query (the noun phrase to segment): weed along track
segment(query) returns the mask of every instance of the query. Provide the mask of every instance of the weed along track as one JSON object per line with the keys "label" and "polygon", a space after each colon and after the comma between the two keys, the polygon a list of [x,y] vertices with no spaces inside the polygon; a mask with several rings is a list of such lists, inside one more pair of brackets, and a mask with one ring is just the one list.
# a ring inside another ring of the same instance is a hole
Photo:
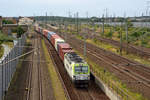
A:
{"label": "weed along track", "polygon": [[[101,66],[105,67],[107,69],[111,72],[118,76],[122,81],[128,84],[128,86],[133,88],[138,92],[139,92],[139,88],[142,88],[142,91],[140,91],[143,95],[149,98],[150,84],[150,68],[147,67],[143,65],[136,62],[133,62],[127,59],[120,56],[116,55],[101,48],[99,48],[91,44],[87,43],[87,54],[88,58],[92,59],[95,62]],[[84,47],[84,41],[82,41],[73,37],[69,36],[68,36],[67,40],[74,48],[82,53],[83,53]],[[80,47],[79,45],[80,43]]]}
{"label": "weed along track", "polygon": [[69,77],[64,67],[63,63],[59,57],[53,46],[51,44],[47,39],[44,39],[46,44],[49,51],[50,57],[51,55],[55,64],[56,69],[58,69],[58,73],[59,72],[65,87],[63,87],[67,90],[68,98],[72,100],[109,100],[107,96],[103,93],[101,89],[99,88],[98,87],[92,80],[90,83],[89,88],[78,88],[74,87],[74,86]]}
{"label": "weed along track", "polygon": [[[80,2],[74,0],[62,1],[64,0],[52,2],[52,0],[42,1],[44,0],[33,0],[22,2],[15,0],[15,2],[4,2],[1,7],[3,11],[0,16],[0,91],[0,100],[150,100],[150,0],[138,0],[131,2],[125,0],[121,2],[104,0],[94,1],[86,1],[80,0]],[[22,9],[23,6],[24,13],[18,16],[18,9]],[[18,5],[12,9],[10,7],[3,7],[3,5]],[[29,4],[34,6],[29,10]],[[52,8],[50,12],[45,10],[50,8]],[[140,8],[142,4],[144,4],[144,8]],[[81,7],[84,5],[82,4],[90,6]],[[102,12],[97,13],[99,9]],[[12,14],[11,10],[15,10]],[[115,10],[118,8],[119,6],[119,10]],[[69,7],[65,5],[69,5]]]}
{"label": "weed along track", "polygon": [[39,100],[43,100],[42,89],[43,85],[42,87],[42,83],[41,68],[42,70],[41,66],[42,67],[40,63],[41,63],[40,59],[41,60],[40,56],[41,58],[40,53],[41,55],[40,50],[41,52],[40,47],[41,49],[40,45],[41,47],[40,42],[40,38],[36,36],[38,35],[34,33],[33,34],[32,33],[33,37],[31,41],[32,41],[32,44],[34,44],[34,48],[37,49],[31,54],[30,67],[29,71],[30,71],[28,78],[29,76],[28,81],[28,87],[27,85],[28,89],[27,96],[26,95],[26,100],[35,100],[35,99]]}
{"label": "weed along track", "polygon": [[[123,44],[123,49],[128,51],[129,53],[133,53],[141,56],[146,58],[150,58],[150,49],[148,48],[147,48],[136,46],[129,44],[128,45],[124,43]],[[120,47],[120,43],[117,41],[111,39],[103,38],[99,36],[94,36],[95,39],[96,37],[96,39],[106,43],[109,43],[115,46]]]}

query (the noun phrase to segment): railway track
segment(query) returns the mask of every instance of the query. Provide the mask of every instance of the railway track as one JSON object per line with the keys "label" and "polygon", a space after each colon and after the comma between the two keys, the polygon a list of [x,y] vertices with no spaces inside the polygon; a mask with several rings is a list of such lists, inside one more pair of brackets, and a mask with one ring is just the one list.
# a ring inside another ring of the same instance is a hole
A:
{"label": "railway track", "polygon": [[[37,60],[38,59],[37,65],[38,69],[38,80],[39,84],[38,82],[39,86],[39,100],[43,100],[42,89],[42,83],[41,79],[42,81],[41,71],[41,67],[40,54],[41,54],[40,51],[40,45],[39,45],[41,41],[40,37],[38,35],[37,41],[37,45],[38,51],[37,52],[38,56]],[[40,41],[39,42],[39,40],[40,40]]]}
{"label": "railway track", "polygon": [[[130,53],[135,54],[150,60],[150,48],[148,48],[137,46],[130,44],[123,43],[122,47],[126,52],[127,50],[129,54]],[[101,37],[98,35],[97,34],[99,33],[94,32],[96,33],[92,32],[94,31],[88,30],[89,33],[94,33],[92,34],[86,34],[88,38],[94,38],[105,43],[107,43],[111,44],[120,48],[120,44],[121,46],[120,42],[110,39]],[[58,28],[57,30],[52,28],[49,26],[48,26],[50,30],[57,32],[59,32]],[[85,34],[82,33],[88,33],[84,31],[82,32],[80,32],[80,36],[81,34],[84,38]]]}
{"label": "railway track", "polygon": [[[122,80],[126,80],[128,85],[131,85],[131,82],[134,81],[141,84],[140,87],[139,86],[138,84],[135,84],[136,88],[141,88],[143,89],[143,94],[150,98],[149,96],[150,86],[150,68],[147,67],[143,65],[136,62],[133,62],[127,59],[107,51],[103,49],[97,47],[91,44],[88,44],[87,42],[87,54],[90,56],[88,57],[95,60],[93,61],[100,65],[102,65],[109,70],[117,75],[121,75],[120,79]],[[69,37],[68,40],[69,43],[75,48],[80,51],[83,51],[84,49],[83,45],[84,45],[83,41],[76,39],[73,37]],[[81,46],[78,45],[80,44]]]}
{"label": "railway track", "polygon": [[[31,61],[32,62],[27,62],[29,63],[28,74],[29,72],[28,76],[26,89],[27,93],[26,96],[26,100],[30,100],[31,93],[32,83],[32,78],[33,64],[33,53],[31,53],[31,59],[30,57]],[[33,43],[34,45],[34,41],[32,41]]]}
{"label": "railway track", "polygon": [[[147,59],[149,59],[150,57],[150,49],[148,48],[137,46],[133,46],[135,45],[123,43],[123,45],[122,46],[125,51],[128,51],[128,53],[132,53],[138,55]],[[93,35],[93,38],[97,38],[96,39],[105,43],[108,43],[117,47],[120,47],[121,43],[120,45],[120,42],[116,41],[111,39],[103,38],[97,35]]]}
{"label": "railway track", "polygon": [[[132,71],[133,73],[137,73],[141,76],[138,77],[142,77],[143,75],[143,80],[145,78],[144,77],[148,79],[145,79],[146,80],[148,81],[146,82],[150,82],[149,77],[150,79],[150,68],[137,62],[135,62],[121,56],[115,54],[111,52],[105,51],[104,49],[100,48],[97,47],[91,44],[88,44],[87,47],[88,52],[96,55],[100,57],[102,57],[106,59],[105,61],[104,59],[105,62],[108,61],[112,64],[116,66],[120,67],[125,70]],[[70,40],[74,42],[78,41],[80,40],[75,40],[73,41],[72,37]],[[82,46],[79,46],[83,48],[83,41],[78,43],[82,44]]]}
{"label": "railway track", "polygon": [[30,100],[30,95],[31,89],[31,85],[32,81],[31,83],[32,78],[32,74],[33,64],[32,62],[29,62],[29,67],[28,71],[29,75],[27,80],[27,84],[28,84],[26,88],[27,90],[26,100]]}
{"label": "railway track", "polygon": [[[107,52],[107,51],[101,48],[99,48],[91,44],[88,44],[87,42],[87,56],[93,60],[95,62],[100,65],[104,65],[102,66],[108,69],[108,70],[118,76],[122,82],[126,83],[129,87],[134,88],[134,92],[135,91],[142,93],[142,95],[146,96],[146,97],[150,98],[150,68],[137,62],[133,61],[130,60],[121,56],[115,54],[111,52]],[[76,49],[82,52],[83,51],[83,47],[82,47],[84,44],[82,40],[82,42],[74,37],[67,35],[68,43],[69,43]],[[132,52],[140,55],[141,54],[144,52],[148,54],[149,55],[147,50],[142,50],[141,48],[135,47],[131,45],[132,48],[128,50],[131,50],[130,52],[132,53]],[[64,38],[65,38],[66,33],[64,36],[64,33],[59,34]],[[147,58],[148,58],[148,56],[144,56]],[[57,32],[58,34],[60,33],[58,32]],[[115,41],[114,45],[116,43]],[[79,45],[80,43],[81,47]],[[120,46],[120,45],[121,44],[117,45]],[[137,50],[137,51],[135,50],[136,48]],[[141,88],[140,90],[138,89]],[[98,36],[97,38],[99,38]],[[72,40],[72,44],[71,42]],[[107,41],[106,43],[108,43]],[[133,52],[132,50],[133,49]]]}
{"label": "railway track", "polygon": [[[122,43],[122,49],[128,52],[129,53],[135,54],[145,58],[148,59],[150,59],[150,48],[143,47],[134,45],[132,44]],[[94,38],[105,43],[107,43],[115,46],[119,48],[120,48],[120,44],[121,45],[119,41],[116,41],[112,39],[102,37],[98,35],[100,33],[96,32],[92,31],[94,30],[88,30],[89,33],[92,33],[90,34],[84,34],[82,33],[87,33],[87,31],[83,30],[80,32],[80,35],[85,36],[83,35],[87,35],[88,38]]]}
{"label": "railway track", "polygon": [[[40,44],[39,46],[40,42],[39,39],[41,38],[37,37],[35,39],[35,32],[34,34],[34,39],[32,41],[32,46],[33,44],[35,48],[38,48],[37,51],[34,52],[30,55],[32,56],[31,59],[29,68],[28,72],[29,70],[28,82],[27,91],[26,100],[33,100],[33,93],[38,92],[38,98],[37,96],[38,100],[43,100],[42,89],[42,83],[41,79],[42,81],[41,71],[40,56]],[[37,79],[38,83],[37,81],[38,87],[38,91],[35,91],[31,88],[33,88],[33,80],[35,80],[33,76],[33,74],[34,70],[32,70],[36,68],[37,70]]]}
{"label": "railway track", "polygon": [[67,73],[64,67],[63,63],[59,57],[53,46],[48,42],[49,41],[45,39],[45,42],[49,51],[50,56],[53,58],[53,62],[55,63],[55,66],[58,71],[57,71],[62,79],[60,80],[62,80],[64,85],[63,86],[65,89],[67,93],[67,98],[71,100],[86,100],[84,99],[89,100],[109,100],[107,96],[103,93],[101,89],[99,88],[98,87],[93,81],[90,82],[92,82],[89,87],[91,88],[86,89],[88,88],[83,88],[81,89],[75,88],[68,75],[67,74]]}

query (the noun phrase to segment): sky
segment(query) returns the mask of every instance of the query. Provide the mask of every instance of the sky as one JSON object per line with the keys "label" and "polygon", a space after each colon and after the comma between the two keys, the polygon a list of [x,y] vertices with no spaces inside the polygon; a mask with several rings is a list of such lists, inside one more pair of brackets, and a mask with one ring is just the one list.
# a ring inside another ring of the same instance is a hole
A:
{"label": "sky", "polygon": [[78,12],[80,17],[86,17],[87,15],[87,11],[89,17],[93,16],[100,17],[104,14],[106,17],[106,11],[108,16],[139,16],[143,13],[145,14],[147,6],[147,1],[145,0],[0,0],[0,16],[5,16],[9,17],[16,16],[42,16],[46,15],[46,11],[48,16],[69,16],[69,11],[70,13],[70,15],[74,16],[74,14]]}

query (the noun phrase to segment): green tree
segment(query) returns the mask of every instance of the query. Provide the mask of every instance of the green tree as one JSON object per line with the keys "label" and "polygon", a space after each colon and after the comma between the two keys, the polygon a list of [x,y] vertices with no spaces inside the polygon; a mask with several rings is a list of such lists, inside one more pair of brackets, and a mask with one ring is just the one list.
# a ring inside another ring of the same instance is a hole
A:
{"label": "green tree", "polygon": [[113,32],[111,31],[107,33],[106,36],[107,37],[112,38],[113,34]]}
{"label": "green tree", "polygon": [[131,21],[127,21],[128,28],[129,27],[133,27],[133,23]]}
{"label": "green tree", "polygon": [[25,32],[21,26],[18,26],[17,29],[17,38],[21,37],[21,35]]}
{"label": "green tree", "polygon": [[2,22],[2,24],[14,24],[12,21],[3,19]]}

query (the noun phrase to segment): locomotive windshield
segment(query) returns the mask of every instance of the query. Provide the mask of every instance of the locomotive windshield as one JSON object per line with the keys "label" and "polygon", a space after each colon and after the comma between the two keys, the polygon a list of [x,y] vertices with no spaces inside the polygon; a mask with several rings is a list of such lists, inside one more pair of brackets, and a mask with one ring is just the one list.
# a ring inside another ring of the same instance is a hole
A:
{"label": "locomotive windshield", "polygon": [[75,68],[75,72],[78,73],[88,73],[88,66],[76,66]]}

